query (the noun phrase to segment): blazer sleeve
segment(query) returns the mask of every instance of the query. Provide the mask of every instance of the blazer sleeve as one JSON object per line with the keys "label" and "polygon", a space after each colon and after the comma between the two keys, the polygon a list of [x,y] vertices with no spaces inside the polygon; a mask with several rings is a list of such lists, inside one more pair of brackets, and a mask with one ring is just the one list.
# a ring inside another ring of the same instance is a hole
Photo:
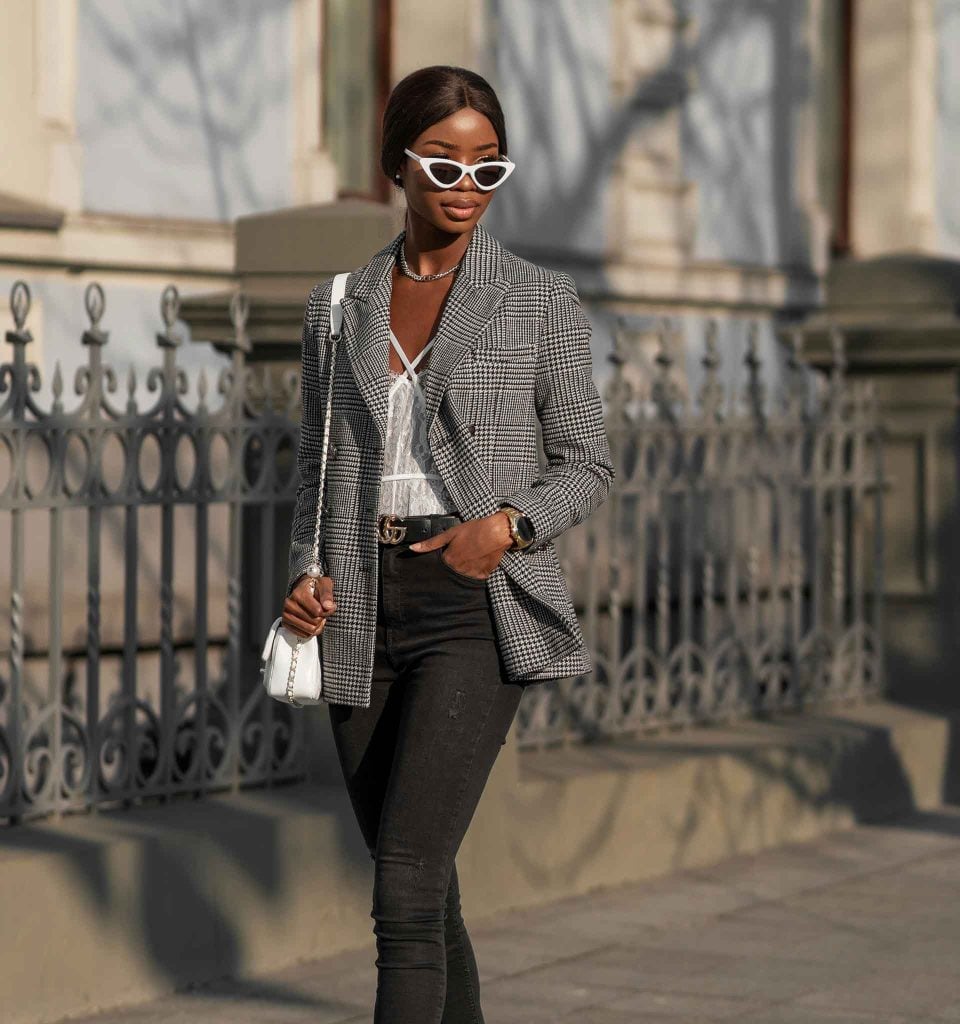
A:
{"label": "blazer sleeve", "polygon": [[[301,376],[302,415],[297,455],[298,484],[291,530],[286,597],[290,594],[312,562],[324,425],[323,421],[329,377],[330,346],[326,341],[332,283],[324,282],[313,287],[307,302],[302,329]],[[323,564],[324,522],[321,516],[320,545],[321,566]]]}
{"label": "blazer sleeve", "polygon": [[615,477],[600,397],[592,375],[591,326],[580,302],[575,283],[568,273],[556,271],[546,304],[535,385],[535,405],[542,429],[543,445],[547,466],[541,478],[500,503],[512,505],[529,516],[534,525],[535,539],[525,552],[535,550],[572,526],[587,518],[605,499]]}

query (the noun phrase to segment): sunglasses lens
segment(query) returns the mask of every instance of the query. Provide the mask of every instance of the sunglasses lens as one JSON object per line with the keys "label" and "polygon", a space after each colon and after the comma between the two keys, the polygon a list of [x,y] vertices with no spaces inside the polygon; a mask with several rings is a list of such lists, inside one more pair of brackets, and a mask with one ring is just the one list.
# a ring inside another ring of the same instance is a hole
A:
{"label": "sunglasses lens", "polygon": [[449,161],[436,161],[431,166],[431,173],[436,180],[447,186],[452,185],[460,178],[462,173],[457,164]]}
{"label": "sunglasses lens", "polygon": [[488,188],[497,184],[504,178],[506,171],[506,167],[502,166],[492,166],[486,167],[482,166],[476,170],[475,174],[477,182],[480,186]]}

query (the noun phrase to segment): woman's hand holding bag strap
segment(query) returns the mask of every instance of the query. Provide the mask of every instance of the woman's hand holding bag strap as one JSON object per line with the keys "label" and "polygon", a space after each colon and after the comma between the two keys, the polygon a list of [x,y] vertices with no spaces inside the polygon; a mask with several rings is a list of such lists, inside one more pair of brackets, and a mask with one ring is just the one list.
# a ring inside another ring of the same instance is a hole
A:
{"label": "woman's hand holding bag strap", "polygon": [[[273,623],[268,632],[261,655],[261,679],[269,696],[295,707],[320,703],[322,696],[322,660],[317,636],[301,637],[283,624],[281,615]],[[307,574],[312,580],[311,584],[315,592],[317,579],[323,575],[320,560],[320,532],[331,415],[335,357],[342,324],[342,300],[349,274],[337,274],[333,282],[330,305],[329,336],[331,346],[318,497],[313,549],[313,562]]]}

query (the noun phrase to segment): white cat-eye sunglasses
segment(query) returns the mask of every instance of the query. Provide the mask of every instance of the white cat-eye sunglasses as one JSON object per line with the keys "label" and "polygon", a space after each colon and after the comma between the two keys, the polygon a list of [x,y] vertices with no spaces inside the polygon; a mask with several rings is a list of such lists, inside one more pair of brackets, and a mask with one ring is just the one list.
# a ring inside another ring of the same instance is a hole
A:
{"label": "white cat-eye sunglasses", "polygon": [[482,161],[476,164],[469,165],[444,157],[423,157],[405,148],[405,153],[418,162],[431,182],[441,189],[449,189],[456,186],[468,173],[477,188],[482,191],[491,191],[505,182],[515,168],[515,164],[507,158],[495,161]]}

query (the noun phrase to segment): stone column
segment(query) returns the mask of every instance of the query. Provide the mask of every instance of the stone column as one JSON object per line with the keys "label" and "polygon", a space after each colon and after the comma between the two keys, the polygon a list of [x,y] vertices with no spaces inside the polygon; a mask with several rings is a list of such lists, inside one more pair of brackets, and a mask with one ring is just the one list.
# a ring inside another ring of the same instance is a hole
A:
{"label": "stone column", "polygon": [[871,0],[857,4],[854,22],[852,216],[853,249],[866,258],[890,250],[933,251],[936,245],[935,182],[936,169],[935,154],[937,83],[935,0]]}
{"label": "stone column", "polygon": [[336,169],[322,133],[323,78],[321,57],[322,47],[322,0],[296,0],[293,11],[293,65],[294,155],[293,159],[294,193],[298,202],[307,203],[327,202],[336,199]]}
{"label": "stone column", "polygon": [[827,306],[802,324],[806,355],[813,365],[828,369],[831,357],[830,327],[839,328],[844,336],[849,377],[869,378],[875,387],[882,418],[885,489],[883,506],[885,625],[887,679],[890,695],[909,703],[960,704],[960,510],[958,506],[958,384],[960,380],[960,262],[933,257],[897,255],[836,263],[827,277]]}

